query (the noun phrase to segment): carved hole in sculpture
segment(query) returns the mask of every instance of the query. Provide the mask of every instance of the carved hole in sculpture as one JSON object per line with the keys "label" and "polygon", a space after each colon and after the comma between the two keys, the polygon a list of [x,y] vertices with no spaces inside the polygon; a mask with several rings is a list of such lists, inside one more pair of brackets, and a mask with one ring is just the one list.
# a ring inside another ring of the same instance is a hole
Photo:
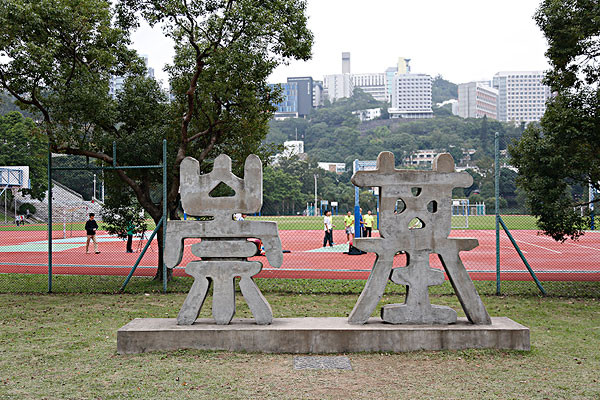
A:
{"label": "carved hole in sculpture", "polygon": [[434,199],[427,204],[427,211],[431,213],[436,213],[437,211],[437,203]]}
{"label": "carved hole in sculpture", "polygon": [[422,229],[425,227],[425,223],[420,219],[416,217],[410,220],[408,226],[408,228],[411,230],[418,229]]}
{"label": "carved hole in sculpture", "polygon": [[404,251],[397,251],[395,255],[393,261],[393,268],[403,267],[407,267],[409,264],[410,259],[409,254]]}
{"label": "carved hole in sculpture", "polygon": [[412,195],[416,197],[420,195],[422,191],[422,188],[416,187],[412,187],[411,189]]}
{"label": "carved hole in sculpture", "polygon": [[406,205],[404,201],[400,198],[399,197],[396,201],[395,208],[395,213],[398,214],[402,213],[406,208]]}
{"label": "carved hole in sculpture", "polygon": [[235,196],[235,192],[231,187],[226,184],[222,182],[221,181],[218,185],[209,192],[209,196],[212,197],[231,197]]}

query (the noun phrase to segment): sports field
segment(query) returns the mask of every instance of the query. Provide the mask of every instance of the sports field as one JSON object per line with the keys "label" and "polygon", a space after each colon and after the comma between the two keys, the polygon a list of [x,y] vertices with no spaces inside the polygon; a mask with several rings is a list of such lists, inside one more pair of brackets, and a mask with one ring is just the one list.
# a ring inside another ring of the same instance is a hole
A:
{"label": "sports field", "polygon": [[[254,257],[263,263],[264,267],[258,277],[279,278],[293,278],[366,279],[375,260],[375,254],[353,255],[344,254],[348,251],[341,215],[334,217],[334,238],[335,246],[322,248],[323,234],[321,217],[251,217],[249,218],[278,221],[283,248],[286,251],[282,268],[272,268],[264,257]],[[600,232],[588,232],[580,240],[558,243],[548,237],[538,234],[533,216],[504,216],[504,220],[531,266],[540,280],[571,281],[600,281],[600,267],[596,261],[600,255]],[[63,238],[63,224],[56,224],[53,245],[53,274],[106,275],[127,275],[140,253],[125,253],[125,241],[99,230],[98,236],[100,254],[85,253],[85,231],[77,224],[66,228],[66,238]],[[44,274],[48,273],[47,234],[47,225],[10,226],[0,226],[0,272]],[[493,216],[469,217],[469,229],[454,229],[450,237],[472,237],[479,240],[479,247],[471,251],[461,253],[463,262],[474,280],[496,280],[495,222]],[[503,280],[527,280],[531,278],[518,254],[505,234],[501,231],[501,272]],[[151,276],[155,274],[158,255],[156,242],[153,242],[136,271],[136,276]],[[189,247],[199,240],[188,240],[185,244],[185,250],[182,266],[194,259]],[[394,266],[400,267],[406,265],[405,255],[399,254]],[[146,241],[136,237],[133,244],[134,250],[139,250]],[[432,255],[430,259],[432,267],[441,268],[438,256]],[[177,267],[174,274],[180,276],[185,274],[183,267]]]}

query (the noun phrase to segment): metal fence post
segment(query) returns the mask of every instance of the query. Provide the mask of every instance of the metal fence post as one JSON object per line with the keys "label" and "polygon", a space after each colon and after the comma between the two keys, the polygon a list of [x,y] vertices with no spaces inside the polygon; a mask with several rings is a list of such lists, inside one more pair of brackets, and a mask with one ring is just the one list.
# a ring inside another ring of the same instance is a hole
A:
{"label": "metal fence post", "polygon": [[51,148],[50,139],[48,139],[48,159],[47,163],[48,177],[48,293],[52,293],[52,181],[51,152]]}
{"label": "metal fence post", "polygon": [[164,257],[166,238],[167,214],[167,141],[165,138],[163,141],[163,210],[162,243],[162,254],[160,255],[162,259],[163,277],[163,290],[165,294],[167,291],[167,269]]}
{"label": "metal fence post", "polygon": [[[360,224],[361,215],[360,210],[359,196],[360,194],[358,186],[354,186],[355,190],[354,214],[355,220],[355,238],[360,238],[362,235],[362,228]],[[355,159],[353,163],[353,173],[355,173],[359,170],[358,159]]]}
{"label": "metal fence post", "polygon": [[499,166],[499,133],[495,131],[495,139],[494,143],[495,149],[495,161],[494,165],[495,185],[495,219],[496,241],[496,294],[500,296],[501,290],[500,263],[500,245],[499,202],[499,179],[500,175]]}

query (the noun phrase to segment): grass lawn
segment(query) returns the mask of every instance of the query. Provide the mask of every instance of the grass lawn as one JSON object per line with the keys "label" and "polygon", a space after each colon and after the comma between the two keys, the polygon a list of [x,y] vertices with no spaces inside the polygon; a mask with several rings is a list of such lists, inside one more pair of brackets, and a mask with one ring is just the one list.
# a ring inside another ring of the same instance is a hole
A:
{"label": "grass lawn", "polygon": [[[507,316],[531,328],[532,352],[482,350],[399,353],[348,354],[354,370],[293,370],[293,355],[254,354],[191,350],[122,356],[116,353],[116,330],[135,317],[175,317],[185,297],[185,293],[137,293],[121,295],[34,295],[0,294],[2,313],[0,320],[0,398],[29,399],[118,399],[123,398],[158,399],[182,399],[313,398],[317,399],[468,398],[596,399],[600,396],[600,304],[597,299],[542,298],[535,296],[482,296],[491,316]],[[347,294],[316,293],[326,288],[316,289],[308,282],[304,293],[292,293],[276,283],[261,285],[276,317],[347,316],[357,299],[354,288]],[[461,308],[456,297],[447,294],[434,294],[431,303]],[[237,317],[250,317],[249,309],[239,295]],[[402,295],[388,292],[381,303],[402,301]],[[211,304],[209,297],[200,316],[208,317]]]}
{"label": "grass lawn", "polygon": [[[248,217],[252,220],[266,220],[277,221],[280,230],[316,230],[323,229],[323,217],[305,216],[264,216],[260,217]],[[537,229],[535,217],[527,215],[507,215],[502,217],[509,229]],[[487,215],[485,216],[468,216],[468,229],[472,229],[495,230],[495,215]],[[333,223],[337,229],[344,229],[343,215],[333,216]],[[453,216],[453,226],[465,226],[465,217]]]}

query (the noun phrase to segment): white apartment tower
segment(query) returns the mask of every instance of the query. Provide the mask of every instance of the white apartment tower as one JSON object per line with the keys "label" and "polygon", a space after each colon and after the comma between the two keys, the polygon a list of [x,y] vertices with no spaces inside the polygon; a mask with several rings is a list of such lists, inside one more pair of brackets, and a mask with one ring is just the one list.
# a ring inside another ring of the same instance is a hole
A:
{"label": "white apartment tower", "polygon": [[471,82],[458,85],[458,115],[463,118],[481,118],[485,116],[490,119],[498,119],[497,110],[498,94],[498,90],[490,87],[489,82]]}
{"label": "white apartment tower", "polygon": [[431,76],[424,74],[397,74],[393,76],[392,85],[392,89],[391,106],[388,110],[391,118],[407,118],[414,119],[433,118],[432,103],[432,80]]}
{"label": "white apartment tower", "polygon": [[324,76],[323,89],[328,99],[332,102],[342,98],[348,98],[352,96],[353,89],[351,75],[349,74],[336,74],[332,75],[328,75]]}
{"label": "white apartment tower", "polygon": [[384,102],[388,100],[386,85],[386,73],[365,73],[363,74],[351,74],[353,88],[360,88],[366,93],[370,94],[375,100]]}
{"label": "white apartment tower", "polygon": [[544,113],[546,107],[545,103],[551,96],[551,91],[549,87],[542,84],[542,80],[544,76],[543,71],[506,71],[498,72],[493,78],[493,85],[498,91],[498,117],[499,121],[526,122],[539,121]]}

